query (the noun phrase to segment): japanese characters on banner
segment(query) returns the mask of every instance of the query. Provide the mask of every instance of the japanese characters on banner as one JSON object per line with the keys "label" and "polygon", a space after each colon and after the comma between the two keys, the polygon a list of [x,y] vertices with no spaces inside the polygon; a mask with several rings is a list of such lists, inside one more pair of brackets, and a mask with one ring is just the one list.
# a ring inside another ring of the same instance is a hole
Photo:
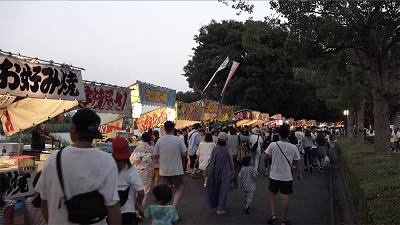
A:
{"label": "japanese characters on banner", "polygon": [[202,100],[203,105],[204,109],[204,113],[212,114],[217,115],[219,115],[220,109],[220,103],[215,101],[206,100]]}
{"label": "japanese characters on banner", "polygon": [[122,131],[123,118],[122,118],[115,121],[104,124],[99,126],[99,130],[102,135],[103,135],[103,139],[104,141],[108,139],[109,138],[115,138],[117,135],[117,133]]}
{"label": "japanese characters on banner", "polygon": [[236,112],[234,115],[234,120],[239,121],[239,120],[248,119],[252,119],[252,111],[250,110],[243,110]]}
{"label": "japanese characters on banner", "polygon": [[6,191],[5,196],[6,199],[16,199],[21,197],[33,195],[35,192],[33,186],[33,182],[35,175],[36,177],[37,169],[37,165],[35,165],[35,171],[27,173],[19,173],[17,168],[5,171],[4,173],[8,176],[10,183],[10,188]]}
{"label": "japanese characters on banner", "polygon": [[130,114],[131,112],[130,89],[116,88],[107,86],[90,84],[85,84],[84,89],[86,97],[86,101],[80,103],[78,107],[91,109],[97,112],[101,113],[124,114]]}
{"label": "japanese characters on banner", "polygon": [[139,95],[141,104],[146,105],[175,108],[176,95],[176,91],[174,90],[145,83],[141,82],[138,82]]}
{"label": "japanese characters on banner", "polygon": [[3,95],[7,94],[14,96],[41,98],[68,100],[85,100],[81,71],[77,70],[73,70],[56,66],[36,63],[32,63],[10,56],[0,55],[0,94]]}
{"label": "japanese characters on banner", "polygon": [[233,108],[232,106],[221,105],[220,110],[220,116],[218,118],[219,121],[225,121],[230,120],[232,119],[234,115]]}
{"label": "japanese characters on banner", "polygon": [[204,117],[204,108],[198,105],[189,104],[181,102],[176,102],[176,114],[175,119],[178,120],[200,121],[202,121]]}
{"label": "japanese characters on banner", "polygon": [[175,116],[175,111],[176,110],[165,107],[160,108],[141,115],[140,116],[136,121],[138,128],[139,132],[141,133],[153,128],[158,127],[162,125],[167,121],[169,120],[173,121]]}

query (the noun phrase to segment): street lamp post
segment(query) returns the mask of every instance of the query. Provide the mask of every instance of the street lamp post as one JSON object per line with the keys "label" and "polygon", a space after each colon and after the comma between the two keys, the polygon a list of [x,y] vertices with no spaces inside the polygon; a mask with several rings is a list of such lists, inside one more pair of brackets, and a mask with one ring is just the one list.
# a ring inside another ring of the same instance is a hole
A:
{"label": "street lamp post", "polygon": [[348,130],[347,122],[348,118],[349,110],[344,110],[343,114],[345,115],[345,135],[349,134],[348,133],[347,128]]}

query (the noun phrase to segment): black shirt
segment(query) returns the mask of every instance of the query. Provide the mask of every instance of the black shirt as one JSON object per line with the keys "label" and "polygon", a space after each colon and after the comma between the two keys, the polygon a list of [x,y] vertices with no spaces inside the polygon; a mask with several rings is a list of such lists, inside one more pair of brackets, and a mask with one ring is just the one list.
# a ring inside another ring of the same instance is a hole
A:
{"label": "black shirt", "polygon": [[[39,150],[43,150],[45,147],[45,140],[44,138],[42,142],[42,138],[39,136],[43,133],[40,133],[40,131],[36,129],[35,128],[32,132],[31,147],[32,149]],[[43,132],[44,135],[49,135],[48,132],[44,131]]]}

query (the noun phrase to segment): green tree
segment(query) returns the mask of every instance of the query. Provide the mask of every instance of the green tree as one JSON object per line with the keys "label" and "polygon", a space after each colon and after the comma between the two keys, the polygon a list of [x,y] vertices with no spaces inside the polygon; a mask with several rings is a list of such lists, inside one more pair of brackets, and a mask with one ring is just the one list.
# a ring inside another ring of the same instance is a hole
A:
{"label": "green tree", "polygon": [[310,55],[333,54],[352,48],[364,61],[360,61],[361,66],[369,69],[372,86],[371,94],[374,103],[375,153],[380,154],[390,154],[389,139],[390,135],[389,124],[390,113],[389,104],[392,98],[398,95],[400,91],[392,91],[393,80],[399,76],[400,62],[396,60],[400,48],[398,44],[400,35],[400,2],[392,1],[350,1],[275,1],[271,2],[272,7],[287,18],[292,37],[297,41],[294,46],[298,53],[299,57],[310,57]]}
{"label": "green tree", "polygon": [[190,91],[184,92],[180,91],[176,93],[176,101],[179,101],[187,103],[191,103],[197,101],[201,99],[201,92],[199,91]]}
{"label": "green tree", "polygon": [[[235,105],[272,114],[281,113],[287,117],[314,119],[320,120],[331,115],[324,104],[315,98],[315,87],[309,82],[300,81],[294,79],[292,63],[285,54],[285,42],[289,32],[285,27],[280,25],[277,20],[238,22],[232,21],[213,22],[200,28],[199,34],[194,37],[198,45],[194,50],[193,57],[184,68],[185,73],[190,87],[197,91],[202,91],[213,74],[227,55],[233,60],[239,62],[240,64],[228,86],[223,100],[223,104]],[[229,72],[230,64],[225,69],[219,72],[215,79],[214,84],[204,97],[218,101],[222,100],[220,95]],[[321,106],[326,110],[320,110]]]}

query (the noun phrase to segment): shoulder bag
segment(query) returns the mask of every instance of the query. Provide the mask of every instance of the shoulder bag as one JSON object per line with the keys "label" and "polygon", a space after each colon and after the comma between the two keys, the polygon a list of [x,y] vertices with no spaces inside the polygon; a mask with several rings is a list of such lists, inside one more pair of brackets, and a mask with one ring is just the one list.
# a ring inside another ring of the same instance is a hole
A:
{"label": "shoulder bag", "polygon": [[[104,204],[104,198],[97,190],[73,196],[72,198],[68,200],[65,194],[64,185],[61,167],[61,157],[62,149],[57,154],[56,162],[58,177],[61,185],[65,200],[64,203],[66,205],[68,213],[68,221],[72,223],[83,224],[91,224],[96,223],[103,220],[107,215],[107,210]],[[60,209],[61,198],[58,209]]]}
{"label": "shoulder bag", "polygon": [[256,152],[256,151],[258,147],[259,141],[258,143],[260,135],[259,134],[256,142],[255,145],[254,143],[251,149],[252,152]]}
{"label": "shoulder bag", "polygon": [[236,160],[241,163],[242,163],[242,159],[245,155],[246,157],[246,152],[245,154],[243,143],[242,144],[239,134],[238,136],[238,151],[237,158]]}
{"label": "shoulder bag", "polygon": [[293,178],[292,164],[291,166],[291,164],[286,156],[280,147],[276,141],[276,143],[277,145],[283,155],[287,161],[290,167],[290,170]]}

